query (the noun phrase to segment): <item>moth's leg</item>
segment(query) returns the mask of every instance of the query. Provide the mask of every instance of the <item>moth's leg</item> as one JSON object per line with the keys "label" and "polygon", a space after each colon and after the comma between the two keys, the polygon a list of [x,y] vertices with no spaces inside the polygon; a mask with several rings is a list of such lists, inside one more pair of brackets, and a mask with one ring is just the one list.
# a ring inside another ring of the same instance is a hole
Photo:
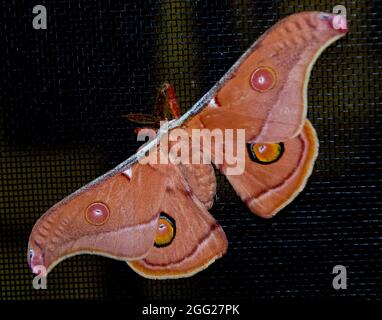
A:
{"label": "moth's leg", "polygon": [[154,125],[161,120],[152,115],[148,115],[140,113],[129,113],[131,114],[123,115],[121,116],[124,117],[131,121],[132,122],[140,124],[149,125],[155,126]]}
{"label": "moth's leg", "polygon": [[167,98],[167,101],[169,109],[173,117],[176,119],[180,118],[181,114],[181,112],[179,104],[177,100],[174,87],[170,84],[169,83],[165,83],[163,86],[163,90]]}

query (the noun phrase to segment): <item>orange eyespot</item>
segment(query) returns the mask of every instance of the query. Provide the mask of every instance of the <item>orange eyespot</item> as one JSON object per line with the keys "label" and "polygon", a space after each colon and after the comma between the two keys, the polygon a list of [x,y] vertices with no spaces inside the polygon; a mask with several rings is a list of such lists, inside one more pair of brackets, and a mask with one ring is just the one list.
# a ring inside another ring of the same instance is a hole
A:
{"label": "orange eyespot", "polygon": [[275,86],[276,82],[276,75],[275,71],[271,68],[269,67],[258,67],[252,74],[250,80],[250,84],[253,89],[260,92],[265,92],[271,89]]}
{"label": "orange eyespot", "polygon": [[97,226],[103,225],[108,219],[110,214],[109,208],[104,204],[100,202],[95,202],[88,206],[86,210],[85,211],[85,218],[88,223]]}
{"label": "orange eyespot", "polygon": [[249,155],[252,161],[262,164],[270,164],[275,162],[279,160],[283,154],[284,150],[284,144],[282,143],[264,144],[266,143],[255,143],[253,144],[247,144],[248,150]]}
{"label": "orange eyespot", "polygon": [[175,238],[176,228],[175,220],[168,215],[164,213],[161,213],[159,218],[158,225],[157,233],[154,244],[157,247],[164,247],[170,245],[174,238]]}

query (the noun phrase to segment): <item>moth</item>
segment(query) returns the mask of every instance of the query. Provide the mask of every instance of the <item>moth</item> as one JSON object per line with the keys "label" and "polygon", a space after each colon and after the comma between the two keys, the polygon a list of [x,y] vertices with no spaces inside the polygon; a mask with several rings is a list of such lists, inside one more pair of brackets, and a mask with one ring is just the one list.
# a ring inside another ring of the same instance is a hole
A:
{"label": "moth", "polygon": [[[77,254],[96,254],[124,261],[135,271],[145,277],[155,279],[179,278],[191,276],[204,269],[226,252],[228,243],[223,229],[208,211],[212,206],[216,190],[216,179],[212,164],[141,164],[138,160],[146,155],[147,151],[158,147],[162,136],[160,129],[156,138],[118,166],[67,197],[52,207],[37,221],[30,235],[28,246],[28,264],[35,273],[38,266],[43,266],[48,272],[62,260]],[[219,81],[185,114],[180,115],[174,96],[166,97],[174,118],[165,130],[186,129],[245,129],[245,171],[239,175],[228,175],[225,162],[218,166],[242,200],[254,214],[264,218],[272,217],[295,198],[304,187],[313,167],[318,151],[318,142],[315,130],[307,118],[307,89],[312,65],[325,48],[347,33],[346,19],[342,16],[342,28],[337,28],[334,22],[339,16],[320,12],[303,12],[286,17],[278,22],[256,41]]]}

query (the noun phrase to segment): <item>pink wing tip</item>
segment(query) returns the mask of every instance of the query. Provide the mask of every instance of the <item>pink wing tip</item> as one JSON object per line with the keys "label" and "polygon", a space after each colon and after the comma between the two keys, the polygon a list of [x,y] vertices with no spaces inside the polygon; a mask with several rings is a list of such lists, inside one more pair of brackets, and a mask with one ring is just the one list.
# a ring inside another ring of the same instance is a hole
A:
{"label": "pink wing tip", "polygon": [[321,19],[327,21],[330,27],[342,33],[346,33],[349,31],[348,22],[345,16],[338,14],[332,14],[322,13],[320,16]]}

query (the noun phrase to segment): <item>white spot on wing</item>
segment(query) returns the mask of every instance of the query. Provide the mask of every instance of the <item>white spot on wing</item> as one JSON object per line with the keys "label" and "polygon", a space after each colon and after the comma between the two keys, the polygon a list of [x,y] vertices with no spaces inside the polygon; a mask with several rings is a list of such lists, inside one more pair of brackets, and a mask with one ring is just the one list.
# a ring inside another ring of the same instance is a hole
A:
{"label": "white spot on wing", "polygon": [[209,107],[216,108],[219,106],[216,101],[215,98],[212,98],[209,103],[209,105],[208,103]]}
{"label": "white spot on wing", "polygon": [[129,168],[123,172],[124,176],[125,174],[130,180],[132,176],[132,172],[131,168]]}

